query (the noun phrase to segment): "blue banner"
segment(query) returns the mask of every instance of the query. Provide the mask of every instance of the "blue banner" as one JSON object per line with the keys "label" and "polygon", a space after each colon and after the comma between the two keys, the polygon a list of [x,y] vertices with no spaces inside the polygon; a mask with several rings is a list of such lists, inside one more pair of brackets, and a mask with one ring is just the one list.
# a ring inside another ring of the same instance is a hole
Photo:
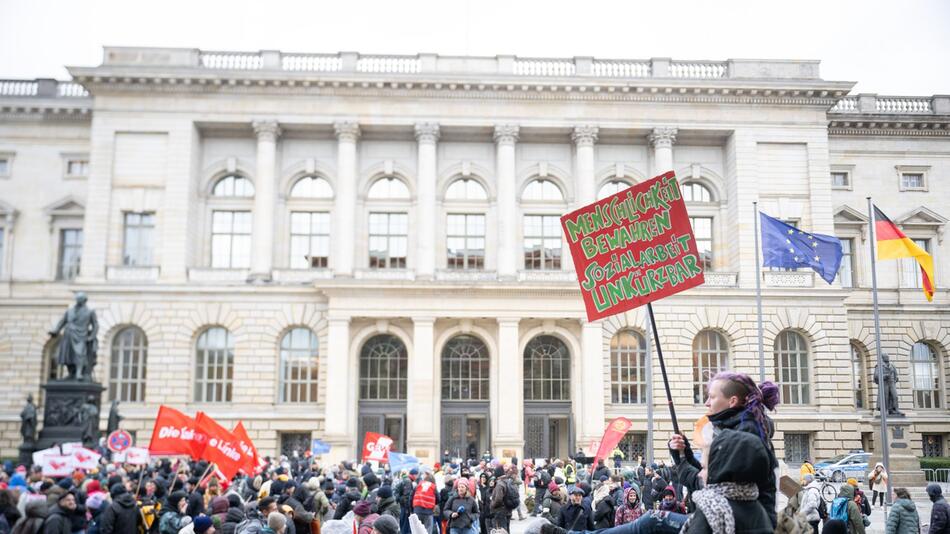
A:
{"label": "blue banner", "polygon": [[412,455],[390,451],[389,454],[389,462],[391,473],[397,473],[403,470],[408,470],[414,467],[419,467],[420,463],[419,459]]}
{"label": "blue banner", "polygon": [[312,441],[311,452],[314,456],[329,453],[331,449],[330,445],[318,439],[313,439]]}

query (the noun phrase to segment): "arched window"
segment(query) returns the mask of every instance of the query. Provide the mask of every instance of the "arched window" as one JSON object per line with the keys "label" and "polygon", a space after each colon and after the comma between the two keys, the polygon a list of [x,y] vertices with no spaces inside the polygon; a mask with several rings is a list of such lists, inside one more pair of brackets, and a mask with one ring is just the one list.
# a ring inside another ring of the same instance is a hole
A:
{"label": "arched window", "polygon": [[706,385],[712,377],[719,372],[728,369],[729,350],[727,341],[722,334],[713,330],[703,330],[694,338],[692,347],[693,363],[693,395],[695,404],[703,404],[706,400],[707,392]]}
{"label": "arched window", "polygon": [[471,335],[458,335],[448,341],[442,351],[441,357],[442,399],[446,400],[485,401],[489,400],[489,375],[490,363],[488,349],[480,339]]}
{"label": "arched window", "polygon": [[782,404],[810,404],[809,366],[809,357],[807,344],[803,336],[793,330],[782,330],[775,339],[774,348],[776,379],[780,387]]}
{"label": "arched window", "polygon": [[536,179],[529,183],[524,190],[523,196],[523,200],[529,201],[564,202],[564,196],[562,191],[553,181],[544,179]]}
{"label": "arched window", "polygon": [[109,400],[119,400],[125,402],[141,402],[145,400],[145,392],[148,344],[145,334],[141,329],[135,326],[130,326],[124,328],[116,334],[112,341],[109,371]]}
{"label": "arched window", "polygon": [[524,401],[570,401],[571,363],[570,353],[564,343],[557,337],[550,335],[541,335],[532,339],[525,348],[523,361],[524,395]]}
{"label": "arched window", "polygon": [[709,189],[701,183],[695,182],[687,182],[681,185],[681,191],[685,202],[712,202],[712,195]]}
{"label": "arched window", "polygon": [[405,400],[407,396],[408,357],[405,345],[398,337],[390,334],[381,334],[373,337],[364,344],[360,353],[359,369],[360,385],[360,400]]}
{"label": "arched window", "polygon": [[941,408],[940,373],[940,367],[937,353],[928,343],[918,342],[913,345],[911,353],[911,359],[913,374],[914,403],[916,408],[925,409]]}
{"label": "arched window", "polygon": [[210,327],[199,336],[196,347],[196,359],[194,396],[196,402],[232,402],[232,392],[234,352],[233,337],[229,331],[222,327]]}
{"label": "arched window", "polygon": [[445,198],[447,200],[484,201],[488,199],[487,193],[484,187],[476,180],[469,178],[461,178],[452,182],[446,191]]}
{"label": "arched window", "polygon": [[283,336],[280,343],[280,389],[279,401],[291,403],[312,403],[317,402],[317,395],[319,368],[319,358],[318,339],[315,333],[308,328],[298,327],[292,329]]}
{"label": "arched window", "polygon": [[332,198],[333,192],[327,180],[316,176],[304,176],[295,182],[291,189],[290,194],[290,198]]}
{"label": "arched window", "polygon": [[236,175],[228,175],[218,180],[215,184],[212,191],[212,195],[216,197],[253,197],[255,192],[252,182],[244,176]]}
{"label": "arched window", "polygon": [[866,394],[865,367],[865,352],[854,340],[850,344],[850,353],[852,365],[855,408],[862,409],[866,407],[866,403],[865,398]]}
{"label": "arched window", "polygon": [[613,180],[604,184],[600,189],[596,198],[600,200],[624,190],[632,186],[629,183],[621,180]]}
{"label": "arched window", "polygon": [[409,190],[404,182],[394,177],[384,177],[373,183],[368,192],[368,198],[373,199],[410,199],[410,194]]}
{"label": "arched window", "polygon": [[610,348],[611,368],[611,402],[617,404],[643,404],[647,402],[646,358],[647,347],[645,338],[636,331],[628,330],[621,330],[615,334],[611,340]]}

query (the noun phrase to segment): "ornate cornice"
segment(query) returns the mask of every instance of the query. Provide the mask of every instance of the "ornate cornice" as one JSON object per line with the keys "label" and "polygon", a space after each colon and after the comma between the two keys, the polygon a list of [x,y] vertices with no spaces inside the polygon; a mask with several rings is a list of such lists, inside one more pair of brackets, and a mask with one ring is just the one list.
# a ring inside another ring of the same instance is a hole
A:
{"label": "ornate cornice", "polygon": [[648,138],[652,146],[656,148],[671,148],[675,142],[678,131],[677,128],[671,127],[657,127],[649,134]]}
{"label": "ornate cornice", "polygon": [[518,141],[520,128],[516,125],[505,124],[507,125],[496,125],[494,129],[493,140],[500,145],[513,145]]}
{"label": "ornate cornice", "polygon": [[863,117],[859,115],[848,117],[829,117],[828,135],[849,136],[889,136],[926,137],[945,137],[950,136],[950,115],[936,115],[927,117],[913,116],[896,116],[887,117],[875,116]]}
{"label": "ornate cornice", "polygon": [[415,136],[418,143],[425,143],[434,144],[440,139],[440,128],[438,123],[419,123],[415,125],[414,130]]}
{"label": "ornate cornice", "polygon": [[578,147],[585,146],[593,146],[597,142],[599,129],[597,126],[587,125],[576,126],[572,133],[572,139]]}
{"label": "ornate cornice", "polygon": [[252,126],[259,140],[267,140],[274,142],[281,134],[281,130],[279,125],[276,121],[268,120],[256,120],[252,122]]}
{"label": "ornate cornice", "polygon": [[343,141],[347,141],[355,143],[359,138],[361,134],[359,124],[355,122],[343,121],[334,122],[334,131],[338,140]]}

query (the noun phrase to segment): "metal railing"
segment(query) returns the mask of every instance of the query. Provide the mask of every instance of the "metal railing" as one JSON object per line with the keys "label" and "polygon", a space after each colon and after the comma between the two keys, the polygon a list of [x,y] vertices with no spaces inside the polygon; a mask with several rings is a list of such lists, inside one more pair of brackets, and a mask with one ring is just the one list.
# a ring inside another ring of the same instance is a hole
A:
{"label": "metal railing", "polygon": [[931,468],[921,470],[924,472],[925,478],[928,482],[946,483],[950,483],[950,468]]}

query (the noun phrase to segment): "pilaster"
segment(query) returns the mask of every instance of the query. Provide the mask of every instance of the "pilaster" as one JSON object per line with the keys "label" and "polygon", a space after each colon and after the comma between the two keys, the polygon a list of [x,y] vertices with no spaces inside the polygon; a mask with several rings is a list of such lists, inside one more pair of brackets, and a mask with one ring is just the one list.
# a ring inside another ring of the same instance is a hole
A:
{"label": "pilaster", "polygon": [[331,230],[332,235],[333,251],[330,260],[335,275],[348,277],[353,275],[355,256],[355,242],[357,167],[358,160],[357,145],[361,132],[358,124],[354,122],[335,122],[334,129],[337,139],[337,177],[334,206],[334,217]]}
{"label": "pilaster", "polygon": [[496,457],[508,456],[505,451],[513,451],[518,458],[523,457],[524,444],[523,393],[523,375],[522,358],[519,352],[519,318],[498,318],[498,353],[496,361],[492,362],[492,376],[495,382],[493,399],[497,399],[497,405],[493,407],[492,412],[492,449]]}
{"label": "pilaster", "polygon": [[274,247],[274,230],[276,203],[276,164],[277,140],[281,132],[277,121],[254,121],[252,125],[257,136],[257,170],[255,178],[254,212],[253,217],[251,279],[270,280],[273,265]]}
{"label": "pilaster", "polygon": [[519,223],[517,218],[516,163],[515,150],[520,128],[516,125],[496,125],[494,132],[494,138],[496,145],[496,175],[497,181],[498,257],[497,269],[499,278],[506,279],[513,279],[517,274],[517,257],[518,242],[516,238],[518,233],[515,229]]}
{"label": "pilaster", "polygon": [[435,230],[438,224],[436,216],[437,151],[437,144],[440,133],[438,124],[426,123],[420,123],[415,126],[418,154],[418,178],[416,211],[417,221],[417,240],[416,269],[418,278],[433,278],[435,267]]}
{"label": "pilaster", "polygon": [[407,450],[418,457],[431,459],[438,458],[439,435],[437,431],[440,427],[436,407],[439,398],[435,391],[435,379],[433,371],[435,367],[434,354],[434,317],[413,317],[413,345],[414,351],[410,358],[409,367],[409,389],[407,401]]}
{"label": "pilaster", "polygon": [[356,438],[355,433],[356,408],[350,400],[350,391],[357,386],[355,377],[351,377],[350,350],[350,317],[330,317],[328,321],[328,346],[325,406],[325,439],[332,447],[327,459],[333,461],[355,457]]}
{"label": "pilaster", "polygon": [[672,147],[676,140],[678,130],[673,127],[656,127],[649,135],[650,144],[654,147],[654,166],[652,174],[654,176],[661,174],[673,169],[673,164]]}

